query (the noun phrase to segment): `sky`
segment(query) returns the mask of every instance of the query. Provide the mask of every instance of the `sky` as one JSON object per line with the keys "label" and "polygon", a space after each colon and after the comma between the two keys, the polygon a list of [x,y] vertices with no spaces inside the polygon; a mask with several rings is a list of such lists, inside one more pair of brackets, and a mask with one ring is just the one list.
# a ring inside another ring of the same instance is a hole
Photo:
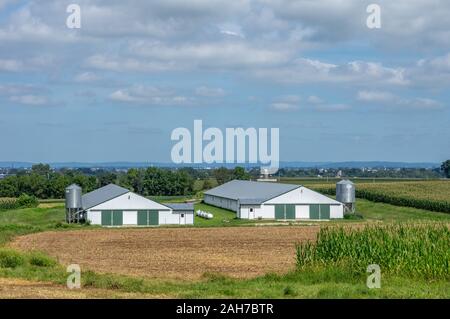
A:
{"label": "sky", "polygon": [[[280,161],[375,161],[440,162],[450,157],[450,0],[325,0],[321,1],[301,0],[155,0],[151,1],[93,0],[45,0],[38,1],[0,0],[0,161],[63,162],[98,162],[121,161],[144,162],[170,162],[174,142],[170,138],[172,130],[179,127],[193,128],[194,120],[201,119],[204,127],[280,128]],[[77,3],[81,9],[81,29],[67,28],[67,5]],[[381,9],[381,29],[367,28],[367,5],[377,3]]]}

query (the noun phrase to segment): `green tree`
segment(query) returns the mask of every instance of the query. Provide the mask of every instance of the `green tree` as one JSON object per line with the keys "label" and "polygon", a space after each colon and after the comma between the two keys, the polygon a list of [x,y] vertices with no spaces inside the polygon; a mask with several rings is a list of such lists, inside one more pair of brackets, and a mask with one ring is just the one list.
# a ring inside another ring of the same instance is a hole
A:
{"label": "green tree", "polygon": [[250,174],[247,173],[243,167],[235,167],[233,171],[233,179],[242,180],[249,180],[250,178]]}
{"label": "green tree", "polygon": [[117,176],[115,173],[106,171],[98,175],[99,185],[101,187],[105,186],[109,184],[116,183],[117,177]]}
{"label": "green tree", "polygon": [[212,183],[211,179],[205,179],[203,185],[203,190],[208,190],[214,187],[213,183]]}
{"label": "green tree", "polygon": [[39,164],[32,165],[32,167],[31,171],[36,174],[41,175],[48,177],[51,172],[51,170],[50,165],[41,163]]}
{"label": "green tree", "polygon": [[0,181],[0,197],[15,197],[19,195],[20,195],[19,189],[18,180],[17,176],[8,176]]}
{"label": "green tree", "polygon": [[446,177],[446,178],[450,178],[450,160],[446,160],[448,161],[443,162],[441,166],[441,169],[444,173]]}
{"label": "green tree", "polygon": [[229,170],[227,168],[223,167],[220,168],[216,169],[215,169],[213,174],[217,181],[219,185],[223,184],[231,180],[232,178],[232,177]]}

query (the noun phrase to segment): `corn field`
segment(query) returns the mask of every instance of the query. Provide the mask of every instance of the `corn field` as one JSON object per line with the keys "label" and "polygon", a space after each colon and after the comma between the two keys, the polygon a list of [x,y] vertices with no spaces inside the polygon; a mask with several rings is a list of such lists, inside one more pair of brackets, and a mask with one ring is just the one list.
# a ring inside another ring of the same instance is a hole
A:
{"label": "corn field", "polygon": [[35,207],[39,204],[36,198],[35,197],[24,194],[23,194],[17,198],[0,198],[0,211],[3,210],[7,210],[20,208]]}
{"label": "corn field", "polygon": [[2,210],[15,209],[19,207],[15,198],[0,198],[0,210]]}
{"label": "corn field", "polygon": [[321,229],[317,236],[317,243],[307,242],[296,245],[297,266],[301,269],[308,266],[334,266],[341,265],[358,273],[365,272],[368,265],[377,263],[381,268],[382,273],[402,274],[408,276],[412,275],[429,278],[441,278],[450,279],[450,231],[448,225],[433,224],[419,225],[407,225],[396,224],[387,226],[367,226],[362,229],[353,229],[338,227]]}
{"label": "corn field", "polygon": [[[450,213],[450,181],[426,181],[420,182],[417,181],[413,182],[399,182],[377,183],[360,183],[356,184],[356,197],[365,199],[376,202],[382,202],[400,206],[404,206],[411,207],[433,211],[440,212]],[[335,195],[335,185],[331,184],[316,184],[309,187],[323,193],[331,195]]]}

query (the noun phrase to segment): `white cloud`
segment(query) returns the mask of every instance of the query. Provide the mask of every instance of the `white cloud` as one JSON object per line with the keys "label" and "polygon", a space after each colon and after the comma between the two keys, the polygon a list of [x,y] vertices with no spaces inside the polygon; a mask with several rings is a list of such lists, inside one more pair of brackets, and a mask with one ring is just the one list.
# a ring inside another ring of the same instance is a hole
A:
{"label": "white cloud", "polygon": [[278,67],[256,69],[252,73],[259,78],[270,79],[277,82],[284,83],[354,83],[358,85],[376,84],[387,85],[407,85],[410,81],[406,78],[404,69],[400,68],[392,68],[384,66],[380,63],[357,61],[352,61],[348,63],[338,64],[332,64],[316,60],[301,58],[289,64]]}
{"label": "white cloud", "polygon": [[309,96],[306,100],[304,104],[300,107],[301,97],[297,95],[285,95],[279,97],[275,102],[270,105],[270,109],[277,111],[284,112],[296,111],[300,110],[307,111],[321,111],[332,112],[345,111],[350,109],[352,107],[350,105],[341,103],[335,103],[333,104],[327,103],[322,99],[316,96]]}
{"label": "white cloud", "polygon": [[395,99],[395,96],[389,92],[379,91],[370,91],[364,90],[358,92],[357,97],[358,100],[368,102],[386,102],[391,101]]}
{"label": "white cloud", "polygon": [[347,110],[351,109],[351,106],[347,104],[328,104],[322,103],[324,104],[319,104],[313,107],[320,111],[333,112],[347,111]]}
{"label": "white cloud", "polygon": [[[414,89],[445,89],[450,83],[450,53],[437,56],[437,52],[450,52],[450,2],[439,0],[424,1],[414,0],[381,1],[383,28],[374,32],[365,26],[366,4],[358,0],[339,1],[333,0],[314,1],[306,0],[291,1],[285,0],[195,0],[188,3],[181,0],[136,1],[133,6],[118,0],[81,0],[83,19],[82,30],[69,30],[64,25],[66,3],[60,1],[49,0],[44,2],[26,1],[6,15],[0,22],[0,72],[16,72],[43,71],[45,75],[57,76],[72,67],[85,70],[74,76],[75,81],[86,84],[107,77],[104,73],[117,72],[133,77],[138,72],[167,74],[169,81],[183,73],[201,71],[203,76],[225,74],[232,80],[261,81],[283,85],[302,84],[329,84],[353,92],[354,87],[362,93],[358,100],[380,102],[390,98],[379,93],[399,86]],[[424,54],[427,58],[416,62],[381,62],[376,58],[355,60],[350,52],[354,44],[364,43],[395,56],[391,61],[402,61],[404,53]],[[117,90],[110,95],[112,99],[139,103],[151,99],[126,88]],[[198,96],[224,96],[224,92],[206,87],[195,92]],[[401,102],[399,97],[395,103],[432,107],[430,101],[407,99]],[[315,104],[324,106],[328,103],[314,97],[304,98],[302,107]],[[298,107],[299,102],[280,99],[278,109],[287,108],[286,103]],[[328,54],[330,48],[341,48],[344,43],[350,47],[340,52],[339,56]],[[171,103],[189,103],[193,99],[175,95]],[[10,1],[0,0],[0,7],[7,5]],[[152,103],[157,104],[157,95]]]}
{"label": "white cloud", "polygon": [[175,69],[173,63],[169,62],[162,62],[146,61],[141,59],[131,58],[127,58],[116,56],[110,56],[98,54],[91,56],[85,61],[85,65],[96,69],[103,70],[119,72],[159,72],[173,70]]}
{"label": "white cloud", "polygon": [[226,23],[224,24],[219,26],[220,32],[222,34],[229,36],[241,38],[245,38],[245,36],[242,30],[241,26],[231,23]]}
{"label": "white cloud", "polygon": [[15,1],[16,0],[0,0],[0,9],[1,9],[7,5]]}
{"label": "white cloud", "polygon": [[20,59],[0,59],[0,72],[4,71],[5,72],[17,72],[15,73],[24,72],[30,72],[37,71],[43,68],[47,67],[52,64],[52,59],[47,56],[36,56],[25,59],[20,60]]}
{"label": "white cloud", "polygon": [[100,79],[100,77],[94,73],[87,71],[89,72],[85,72],[77,74],[74,78],[75,81],[78,82],[94,82]]}
{"label": "white cloud", "polygon": [[34,85],[24,84],[0,84],[0,96],[8,96],[17,95],[28,94],[45,93],[48,91],[42,87],[38,87]]}
{"label": "white cloud", "polygon": [[250,68],[252,67],[276,65],[288,61],[289,55],[287,51],[262,47],[256,47],[244,42],[232,42],[226,41],[220,42],[198,43],[200,44],[187,43],[180,45],[167,45],[160,42],[146,42],[140,41],[132,44],[130,50],[134,53],[142,57],[150,59],[155,59],[159,61],[171,62],[185,68],[210,68],[214,69],[243,67]]}
{"label": "white cloud", "polygon": [[323,100],[320,98],[316,96],[309,96],[307,99],[308,103],[315,104],[319,104],[323,103]]}
{"label": "white cloud", "polygon": [[18,72],[23,70],[24,68],[23,62],[15,60],[11,59],[0,59],[0,71]]}
{"label": "white cloud", "polygon": [[0,99],[12,103],[20,105],[39,106],[50,106],[58,104],[49,97],[51,93],[48,89],[44,87],[27,84],[5,84],[0,86]]}
{"label": "white cloud", "polygon": [[284,112],[289,111],[295,111],[299,109],[299,106],[291,103],[283,102],[277,102],[271,104],[271,109],[278,111]]}
{"label": "white cloud", "polygon": [[444,106],[442,103],[433,99],[425,98],[415,98],[413,99],[403,99],[399,100],[398,104],[405,107],[416,109],[428,110],[439,109],[443,108]]}
{"label": "white cloud", "polygon": [[221,97],[225,96],[226,93],[224,89],[220,88],[214,88],[203,86],[199,87],[198,86],[195,90],[195,93],[200,96],[209,97]]}
{"label": "white cloud", "polygon": [[404,98],[396,95],[389,92],[383,91],[360,91],[357,95],[357,100],[364,102],[371,103],[376,103],[386,107],[400,109],[420,109],[424,110],[441,109],[444,105],[440,102],[436,100],[428,98]]}
{"label": "white cloud", "polygon": [[141,104],[150,105],[165,105],[169,106],[186,105],[192,103],[192,99],[187,97],[178,95],[172,91],[149,86],[136,85],[130,88],[116,90],[110,95],[110,99],[117,102],[121,102]]}
{"label": "white cloud", "polygon": [[38,106],[47,105],[49,102],[48,98],[44,96],[32,95],[23,95],[19,96],[11,96],[9,101],[25,105]]}

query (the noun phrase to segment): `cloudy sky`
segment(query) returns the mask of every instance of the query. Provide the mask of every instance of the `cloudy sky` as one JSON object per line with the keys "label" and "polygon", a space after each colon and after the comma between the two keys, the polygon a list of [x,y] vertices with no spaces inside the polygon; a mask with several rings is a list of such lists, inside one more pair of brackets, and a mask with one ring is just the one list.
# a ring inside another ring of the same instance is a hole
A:
{"label": "cloudy sky", "polygon": [[[322,0],[154,0],[150,1],[96,0],[45,0],[38,1],[0,0],[0,161],[170,161],[171,131],[178,127],[192,128],[194,119],[202,119],[205,127],[280,127],[280,161],[342,161],[349,160],[442,161],[450,156],[450,0]],[[369,29],[366,25],[367,7],[371,2],[381,5],[382,29]],[[81,6],[81,29],[68,29],[66,8],[72,2]]]}

